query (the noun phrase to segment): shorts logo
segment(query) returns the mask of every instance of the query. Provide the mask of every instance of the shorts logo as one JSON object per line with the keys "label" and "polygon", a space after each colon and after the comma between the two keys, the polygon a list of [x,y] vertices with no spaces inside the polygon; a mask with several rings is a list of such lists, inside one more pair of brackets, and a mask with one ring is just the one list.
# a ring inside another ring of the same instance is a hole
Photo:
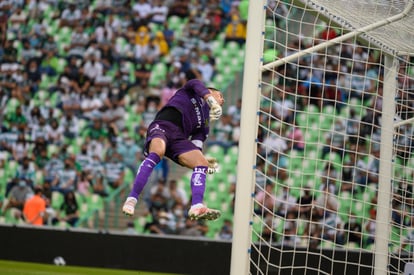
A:
{"label": "shorts logo", "polygon": [[159,125],[160,124],[155,124],[151,130],[150,128],[150,132],[152,132],[156,130],[163,131],[161,132],[165,133],[165,130],[161,129]]}

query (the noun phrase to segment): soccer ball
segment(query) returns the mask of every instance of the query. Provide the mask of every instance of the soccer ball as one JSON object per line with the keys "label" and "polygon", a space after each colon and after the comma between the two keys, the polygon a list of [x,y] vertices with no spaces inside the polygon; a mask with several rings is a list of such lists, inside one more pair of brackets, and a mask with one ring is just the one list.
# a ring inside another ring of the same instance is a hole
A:
{"label": "soccer ball", "polygon": [[65,266],[66,264],[66,263],[63,257],[59,256],[55,257],[53,261],[55,265],[60,266]]}

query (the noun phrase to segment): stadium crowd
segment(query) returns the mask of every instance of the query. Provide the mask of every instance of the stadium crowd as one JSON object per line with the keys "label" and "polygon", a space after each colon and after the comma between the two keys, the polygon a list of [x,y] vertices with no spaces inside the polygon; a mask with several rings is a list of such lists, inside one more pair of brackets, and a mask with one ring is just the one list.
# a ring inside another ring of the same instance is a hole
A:
{"label": "stadium crowd", "polygon": [[[374,241],[379,175],[381,123],[383,96],[383,69],[381,65],[381,53],[377,50],[370,50],[362,44],[348,41],[329,48],[329,55],[317,53],[300,57],[297,61],[278,67],[277,72],[265,75],[264,83],[273,83],[264,92],[259,120],[258,149],[255,202],[255,212],[264,218],[265,227],[258,225],[256,237],[276,243],[293,246],[302,245],[314,248],[325,246],[344,245],[361,248],[372,248]],[[396,152],[393,187],[392,216],[393,229],[396,235],[412,231],[413,187],[407,181],[414,176],[411,169],[405,169],[411,158],[413,142],[413,126],[409,124],[399,127],[395,136]],[[412,97],[408,92],[414,88],[414,79],[408,67],[402,66],[399,71],[399,85],[396,100],[398,120],[412,118]],[[286,56],[333,38],[339,35],[334,28],[321,30],[311,41],[304,38],[292,39],[285,52],[276,52],[275,56]],[[393,250],[400,248],[397,240]]]}
{"label": "stadium crowd", "polygon": [[[1,1],[0,6],[1,41],[0,54],[1,68],[0,81],[0,196],[2,215],[7,221],[24,218],[26,222],[34,224],[69,224],[76,227],[82,211],[79,201],[88,201],[92,195],[106,197],[130,182],[142,157],[143,135],[156,112],[187,79],[197,78],[214,85],[218,71],[214,44],[221,39],[226,43],[244,44],[248,1],[128,0],[64,1],[53,0],[23,1]],[[372,244],[376,224],[369,219],[376,216],[376,190],[379,168],[379,127],[381,122],[382,88],[377,86],[382,75],[379,57],[360,45],[343,44],[333,56],[340,56],[341,60],[319,60],[317,56],[305,57],[297,64],[281,68],[274,88],[264,92],[264,98],[271,98],[271,104],[263,101],[260,119],[261,125],[269,125],[270,132],[259,126],[258,138],[257,181],[255,212],[261,215],[265,224],[258,223],[262,238],[273,242],[295,245],[307,238],[311,247],[317,247],[325,240],[336,244],[366,247]],[[185,215],[189,199],[186,190],[170,177],[167,162],[161,162],[144,197],[147,213],[140,225],[142,231],[157,234],[208,235],[210,225],[187,219]],[[208,147],[220,147],[226,155],[239,141],[241,100],[237,100],[212,127]],[[322,126],[327,130],[323,142],[312,140],[305,145],[303,113],[323,114],[329,111],[343,116]],[[396,181],[394,203],[393,223],[409,226],[412,222],[405,207],[414,203],[401,198],[412,194],[412,188],[404,178]],[[303,185],[303,180],[294,178],[292,171],[305,168],[303,152],[316,151],[315,160],[322,160],[323,168],[311,161],[307,172],[321,171],[313,186]],[[344,204],[350,197],[369,202],[367,217],[358,216],[349,205]],[[232,219],[227,217],[215,232],[219,239],[232,239]],[[280,52],[276,56],[285,56],[308,46],[304,40],[291,41],[288,52]],[[226,190],[218,191],[229,197],[234,197],[235,183],[234,178]],[[398,140],[402,148],[410,148],[411,140],[401,133]],[[325,29],[318,39],[332,39],[337,34]],[[409,158],[411,151],[400,150],[399,155],[402,161]],[[30,205],[40,208],[45,215],[40,219]],[[130,223],[127,232],[137,232],[135,223]],[[359,102],[352,108],[345,108],[346,102]],[[412,133],[412,126],[407,126],[403,133]],[[325,144],[321,150],[315,147],[317,143]],[[283,5],[274,8],[284,13]],[[353,64],[342,60],[360,60]],[[295,163],[295,155],[302,157]],[[62,199],[54,200],[61,193]]]}
{"label": "stadium crowd", "polygon": [[[142,158],[143,136],[155,113],[178,88],[189,79],[198,78],[213,86],[218,71],[213,50],[216,42],[245,44],[246,7],[242,8],[239,1],[195,1],[127,0],[65,1],[56,0],[30,1],[9,0],[0,2],[1,34],[0,59],[0,123],[1,215],[8,221],[14,222],[22,219],[31,224],[55,224],[61,222],[76,226],[82,211],[80,201],[86,202],[93,194],[105,198],[129,182]],[[152,182],[163,182],[168,191],[161,196],[154,190],[145,198],[148,209],[154,219],[147,227],[150,232],[161,232],[162,219],[159,212],[176,213],[186,208],[188,199],[181,191],[178,198],[173,186],[175,181],[169,178],[168,163],[162,162]],[[231,106],[229,115],[225,115],[214,129],[214,139],[225,142],[233,126],[237,127],[239,113]],[[204,235],[207,228],[187,221],[183,227],[190,233],[195,228]],[[160,200],[165,199],[168,193],[168,206],[162,208]],[[44,215],[43,220],[35,215]]]}

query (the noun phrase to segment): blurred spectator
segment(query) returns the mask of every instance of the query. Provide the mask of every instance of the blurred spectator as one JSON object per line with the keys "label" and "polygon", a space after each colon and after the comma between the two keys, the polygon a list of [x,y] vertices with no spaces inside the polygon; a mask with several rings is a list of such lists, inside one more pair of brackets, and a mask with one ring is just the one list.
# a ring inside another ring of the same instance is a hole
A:
{"label": "blurred spectator", "polygon": [[176,234],[179,234],[185,227],[186,220],[185,205],[184,205],[180,203],[175,203],[171,208],[171,213],[172,213],[175,224],[175,228]]}
{"label": "blurred spectator", "polygon": [[344,156],[344,150],[347,140],[347,135],[346,131],[347,131],[346,125],[344,120],[340,119],[336,119],[332,128],[330,132],[325,135],[325,144],[326,144],[323,149],[321,158],[324,159],[326,154],[330,153],[328,152],[333,152],[338,154],[342,160]]}
{"label": "blurred spectator", "polygon": [[139,0],[132,6],[132,10],[134,15],[134,20],[135,20],[141,25],[145,25],[150,21],[152,14],[152,7],[150,3],[149,4],[147,0]]}
{"label": "blurred spectator", "polygon": [[33,191],[31,187],[27,184],[25,180],[18,180],[18,181],[17,185],[13,186],[10,191],[6,200],[3,206],[3,213],[4,213],[9,210],[11,211],[11,215],[13,218],[18,220],[22,218],[22,213],[24,205],[28,197],[33,194]]}
{"label": "blurred spectator", "polygon": [[231,21],[226,25],[225,30],[225,43],[227,43],[231,41],[237,42],[240,46],[243,46],[245,42],[246,38],[246,25],[240,20],[240,16],[234,13],[231,17]]}
{"label": "blurred spectator", "polygon": [[47,162],[43,171],[44,171],[44,175],[46,179],[52,180],[56,178],[58,171],[63,170],[64,164],[64,163],[59,157],[59,156],[58,152],[53,152],[48,162]]}
{"label": "blurred spectator", "polygon": [[347,243],[356,245],[358,247],[362,247],[362,242],[363,238],[362,233],[362,227],[361,223],[357,220],[354,214],[351,214],[347,222],[345,223],[344,228],[345,235],[347,238]]}
{"label": "blurred spectator", "polygon": [[92,120],[95,117],[100,114],[100,109],[103,105],[103,101],[102,100],[98,95],[94,88],[89,88],[85,93],[81,100],[81,105],[82,117],[88,120]]}
{"label": "blurred spectator", "polygon": [[81,103],[79,94],[74,91],[71,88],[73,85],[75,83],[69,80],[64,80],[63,78],[63,85],[67,86],[68,89],[62,94],[61,95],[61,106],[63,111],[66,112],[72,112],[79,113],[81,109]]}
{"label": "blurred spectator", "polygon": [[17,106],[15,109],[15,111],[7,114],[5,118],[5,120],[9,126],[9,130],[15,132],[17,132],[22,129],[25,130],[27,127],[27,118],[23,115],[22,108],[21,106]]}
{"label": "blurred spectator", "polygon": [[225,221],[224,219],[223,225],[218,233],[217,238],[221,240],[232,240],[233,232],[233,225],[231,220],[227,219]]}
{"label": "blurred spectator", "polygon": [[405,232],[405,236],[402,236],[402,238],[399,250],[399,254],[403,253],[404,252],[408,253],[407,252],[411,255],[414,251],[414,218],[412,217],[411,216],[409,223],[409,227],[407,231]]}
{"label": "blurred spectator", "polygon": [[38,92],[40,83],[41,83],[42,77],[39,65],[38,65],[37,61],[33,60],[31,60],[28,65],[27,73],[28,81],[30,84],[30,91],[32,96],[36,94]]}
{"label": "blurred spectator", "polygon": [[307,222],[305,228],[303,235],[303,239],[306,241],[309,248],[316,249],[319,245],[321,241],[322,225],[321,227],[320,219],[323,217],[319,208],[314,207],[312,209],[310,217],[311,217],[310,221]]}
{"label": "blurred spectator", "polygon": [[124,119],[126,111],[125,104],[125,93],[122,93],[122,91],[114,89],[108,93],[107,97],[104,102],[107,107],[106,111],[102,114],[102,118],[105,123],[114,127],[117,133],[121,132],[125,127],[125,119]]}
{"label": "blurred spectator", "polygon": [[208,56],[204,55],[201,55],[198,64],[196,65],[196,69],[200,72],[201,76],[201,80],[205,82],[205,83],[209,83],[212,81],[215,71],[214,67],[209,61],[209,60]]}
{"label": "blurred spectator", "polygon": [[23,214],[25,222],[29,224],[39,226],[43,225],[45,220],[47,219],[46,212],[46,201],[43,197],[42,188],[38,186],[34,188],[34,195],[30,198],[26,200],[23,209]]}
{"label": "blurred spectator", "polygon": [[233,126],[241,125],[240,124],[241,113],[242,99],[240,98],[238,98],[235,104],[228,107],[228,112],[227,110],[228,115],[230,115],[232,119],[231,121]]}
{"label": "blurred spectator", "polygon": [[188,201],[187,193],[186,192],[182,187],[178,186],[178,184],[176,180],[172,179],[168,182],[168,193],[167,197],[168,201],[168,205],[171,209],[174,205],[180,204],[178,205],[187,205]]}
{"label": "blurred spectator", "polygon": [[123,162],[126,167],[127,167],[135,174],[137,169],[137,165],[141,160],[141,159],[143,148],[139,147],[134,141],[132,137],[129,135],[127,131],[126,130],[123,134],[123,141],[119,144],[118,149],[119,154],[122,156]]}
{"label": "blurred spectator", "polygon": [[294,247],[299,244],[301,240],[299,234],[298,236],[298,231],[297,212],[295,211],[289,211],[286,216],[286,220],[283,226],[282,240],[281,241],[282,245],[290,246]]}
{"label": "blurred spectator", "polygon": [[47,153],[47,148],[45,148],[41,147],[40,151],[34,155],[34,159],[33,159],[35,167],[35,169],[43,175],[43,172],[42,172],[49,160],[48,151]]}
{"label": "blurred spectator", "polygon": [[371,207],[370,211],[369,212],[369,217],[363,225],[363,235],[365,240],[364,243],[364,247],[366,247],[375,243],[376,225],[376,216],[377,212],[375,207]]}
{"label": "blurred spectator", "polygon": [[326,240],[330,241],[337,244],[342,245],[345,243],[345,234],[343,230],[344,225],[342,220],[339,215],[335,214],[331,215],[330,215],[323,220],[323,233],[322,237]]}
{"label": "blurred spectator", "polygon": [[326,162],[325,166],[321,172],[321,181],[320,190],[324,190],[328,188],[330,193],[334,194],[338,194],[340,186],[339,187],[340,174],[337,170],[334,164],[330,162]]}
{"label": "blurred spectator", "polygon": [[[3,55],[2,59],[3,63],[1,67],[3,71],[6,71],[12,69],[8,66],[18,66],[17,60],[18,58],[18,52],[16,48],[13,43],[13,40],[5,40],[4,42],[3,40],[4,45],[3,50]],[[0,19],[0,25],[1,23],[1,17]],[[0,13],[1,15],[1,10]]]}
{"label": "blurred spectator", "polygon": [[167,208],[169,207],[168,202],[169,197],[170,199],[170,194],[168,186],[166,186],[166,182],[164,179],[160,178],[159,178],[154,185],[150,189],[150,206],[154,201],[154,199],[161,199]]}
{"label": "blurred spectator", "polygon": [[276,202],[278,206],[278,207],[275,212],[279,215],[283,217],[286,217],[288,213],[292,211],[296,211],[297,213],[297,208],[298,206],[296,202],[297,201],[296,197],[293,196],[290,191],[290,187],[284,184],[281,194],[279,194],[276,198]]}
{"label": "blurred spectator", "polygon": [[19,35],[21,26],[25,25],[27,22],[28,16],[26,12],[22,10],[22,8],[21,7],[17,7],[8,18],[9,30],[10,31],[14,33],[17,37]]}
{"label": "blurred spectator", "polygon": [[56,41],[55,40],[53,35],[48,35],[46,40],[43,44],[41,51],[42,51],[43,57],[51,55],[54,56],[57,54],[58,50],[58,46]]}
{"label": "blurred spectator", "polygon": [[24,133],[20,133],[19,135],[18,133],[17,141],[11,146],[11,150],[12,156],[14,160],[20,163],[22,163],[23,159],[29,157],[29,155],[30,145],[28,139],[27,141]]}
{"label": "blurred spectator", "polygon": [[286,135],[286,136],[288,140],[288,148],[292,148],[294,150],[301,152],[305,151],[304,150],[305,145],[304,136],[302,129],[297,125],[296,120],[297,119],[293,119],[292,125],[290,125],[290,129],[287,130]]}
{"label": "blurred spectator", "polygon": [[71,35],[70,43],[65,49],[69,58],[71,57],[75,57],[80,59],[83,58],[86,51],[87,46],[90,39],[88,34],[85,31],[83,26],[82,25],[78,25],[74,30]]}
{"label": "blurred spectator", "polygon": [[[157,218],[157,213],[160,211],[168,212],[169,209],[167,204],[167,200],[168,196],[164,195],[162,191],[155,189],[155,192],[153,192],[154,186],[151,191],[151,195],[148,206],[148,209],[153,218]],[[166,190],[165,188],[166,192],[169,192]]]}
{"label": "blurred spectator", "polygon": [[274,217],[274,214],[271,212],[266,212],[264,213],[263,224],[260,238],[270,243],[274,243],[278,241],[280,236],[279,235],[281,234],[275,234],[275,231],[278,226],[280,222],[280,219]]}
{"label": "blurred spectator", "polygon": [[151,122],[155,119],[155,116],[158,110],[159,106],[159,102],[155,100],[151,100],[151,99],[147,101],[145,110],[142,114],[142,125],[146,127],[147,128]]}
{"label": "blurred spectator", "polygon": [[271,125],[271,133],[270,131],[263,141],[260,148],[263,154],[267,156],[271,156],[275,154],[275,153],[282,154],[288,149],[286,140],[283,127],[281,123],[280,122],[276,122]]}
{"label": "blurred spectator", "polygon": [[205,235],[208,231],[208,226],[204,223],[201,221],[192,220],[189,218],[187,218],[185,223],[185,227],[180,231],[179,235],[185,236],[200,237],[205,236]]}
{"label": "blurred spectator", "polygon": [[84,73],[87,77],[93,81],[98,77],[102,76],[103,75],[104,67],[101,61],[94,55],[89,55],[88,57],[87,55],[86,61],[83,66]]}
{"label": "blurred spectator", "polygon": [[27,39],[22,40],[23,48],[21,49],[20,56],[21,57],[20,61],[22,65],[26,65],[30,62],[29,61],[39,56],[41,53],[30,45],[30,41]]}
{"label": "blurred spectator", "polygon": [[73,140],[79,136],[79,131],[81,131],[84,129],[79,129],[80,127],[80,123],[78,117],[74,115],[74,113],[70,111],[64,113],[63,117],[61,119],[61,126],[63,130],[63,137],[69,140]]}
{"label": "blurred spectator", "polygon": [[176,0],[178,1],[173,1],[170,7],[169,8],[168,18],[174,16],[176,16],[183,19],[188,17],[190,13],[189,12],[189,5],[190,1],[188,0]]}
{"label": "blurred spectator", "polygon": [[90,192],[89,191],[91,186],[90,179],[89,175],[87,171],[82,171],[80,174],[79,180],[77,182],[77,187],[76,192],[81,196],[85,198],[87,198],[90,194]]}
{"label": "blurred spectator", "polygon": [[61,205],[57,216],[53,222],[53,224],[55,224],[60,221],[60,222],[64,222],[72,226],[75,226],[79,219],[79,206],[74,192],[72,191],[68,191],[70,192],[65,193],[63,202]]}
{"label": "blurred spectator", "polygon": [[219,120],[215,122],[214,121],[212,132],[212,137],[210,141],[208,141],[208,146],[214,145],[216,144],[221,146],[226,149],[233,145],[232,139],[233,127],[231,123],[231,116],[227,114],[223,114]]}
{"label": "blurred spectator", "polygon": [[93,160],[92,156],[89,151],[88,153],[88,148],[87,143],[83,143],[80,148],[80,152],[77,154],[76,158],[76,162],[80,165],[83,170],[87,170],[91,169],[92,164]]}
{"label": "blurred spectator", "polygon": [[60,125],[57,119],[52,119],[51,124],[46,126],[47,138],[49,142],[53,144],[60,145],[63,143],[64,139],[64,130]]}
{"label": "blurred spectator", "polygon": [[126,234],[130,235],[134,235],[138,234],[136,230],[135,231],[135,226],[133,222],[129,221],[127,223],[127,227],[123,232]]}
{"label": "blurred spectator", "polygon": [[105,168],[98,155],[93,155],[93,160],[91,166],[90,172],[88,177],[92,185],[93,191],[93,192],[102,196],[107,196],[108,194],[107,185],[105,184],[104,177],[104,172]]}
{"label": "blurred spectator", "polygon": [[64,9],[60,17],[60,27],[67,27],[74,28],[76,25],[77,27],[78,22],[81,18],[81,13],[80,9],[78,9],[75,3],[70,3],[67,8]]}
{"label": "blurred spectator", "polygon": [[35,182],[36,174],[34,167],[31,162],[29,157],[25,156],[22,160],[21,164],[18,165],[15,178],[16,177],[20,180],[24,180],[29,186],[33,187]]}
{"label": "blurred spectator", "polygon": [[125,167],[122,160],[122,156],[117,152],[115,151],[112,156],[107,158],[105,163],[104,166],[105,170],[104,171],[104,177],[107,182],[109,186],[115,189],[119,187],[123,184],[124,180],[125,172]]}
{"label": "blurred spectator", "polygon": [[367,165],[362,154],[357,152],[355,148],[351,147],[347,155],[350,157],[343,162],[342,175],[342,180],[353,183],[352,186],[349,186],[352,192],[358,192],[364,190],[367,183]]}
{"label": "blurred spectator", "polygon": [[272,108],[272,110],[277,118],[285,122],[292,122],[293,118],[294,103],[292,101],[288,96],[288,95],[285,91],[281,90],[277,91],[278,98],[274,101]]}
{"label": "blurred spectator", "polygon": [[311,188],[307,186],[303,190],[303,194],[297,199],[299,218],[306,219],[304,220],[309,220],[311,217],[311,212],[313,205],[314,201],[314,197],[311,192]]}
{"label": "blurred spectator", "polygon": [[100,12],[106,15],[112,14],[111,13],[111,8],[112,10],[111,3],[112,5],[112,0],[97,0],[95,4],[95,12]]}
{"label": "blurred spectator", "polygon": [[52,186],[53,190],[61,192],[65,194],[66,194],[75,190],[76,190],[77,178],[77,174],[75,169],[74,168],[74,164],[71,159],[67,158],[64,161],[64,165],[63,169],[61,169],[57,170],[56,174],[52,182]]}
{"label": "blurred spectator", "polygon": [[166,3],[163,2],[165,1],[159,0],[153,0],[152,3],[150,18],[150,22],[154,23],[160,26],[162,26],[167,20],[169,9]]}
{"label": "blurred spectator", "polygon": [[320,210],[324,212],[323,215],[326,216],[332,215],[336,215],[339,205],[338,197],[333,193],[331,192],[332,190],[329,185],[325,185],[324,188],[316,199],[315,206]]}
{"label": "blurred spectator", "polygon": [[152,41],[152,44],[157,48],[159,53],[159,57],[164,57],[168,55],[169,54],[170,46],[169,46],[167,41],[164,36],[163,32],[159,31],[158,30],[155,34],[155,36]]}
{"label": "blurred spectator", "polygon": [[263,214],[268,212],[270,213],[274,213],[278,207],[275,192],[275,184],[272,182],[268,181],[265,185],[264,190],[260,190],[256,193],[255,198],[256,204],[255,209],[255,213],[264,215]]}
{"label": "blurred spectator", "polygon": [[164,38],[167,43],[169,48],[171,49],[174,45],[175,39],[175,34],[174,30],[172,30],[169,26],[168,21],[165,21],[163,25],[163,29],[162,31]]}
{"label": "blurred spectator", "polygon": [[[93,117],[92,125],[85,130],[84,135],[86,137],[86,141],[94,141],[96,142],[91,142],[89,143],[91,152],[98,152],[101,150],[98,150],[97,146],[101,146],[105,139],[107,138],[108,134],[106,127],[104,127],[103,123],[100,117],[100,115]],[[103,155],[99,153],[98,153],[98,155]]]}
{"label": "blurred spectator", "polygon": [[175,232],[175,228],[171,226],[172,217],[171,214],[165,211],[157,211],[155,216],[152,217],[154,217],[152,222],[146,224],[145,227],[145,231],[147,231],[153,234],[157,234],[161,235],[168,234],[174,234]]}

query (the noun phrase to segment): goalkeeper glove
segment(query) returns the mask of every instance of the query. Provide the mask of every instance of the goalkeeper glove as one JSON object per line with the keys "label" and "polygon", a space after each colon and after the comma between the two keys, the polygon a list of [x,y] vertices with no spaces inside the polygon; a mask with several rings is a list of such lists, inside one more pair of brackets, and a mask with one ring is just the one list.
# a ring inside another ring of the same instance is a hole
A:
{"label": "goalkeeper glove", "polygon": [[208,166],[207,173],[209,174],[213,174],[217,172],[219,172],[219,165],[217,161],[218,160],[212,157],[206,157],[206,158],[208,162]]}
{"label": "goalkeeper glove", "polygon": [[222,114],[222,109],[221,107],[213,96],[208,96],[206,100],[210,108],[210,110],[209,115],[211,120],[218,120]]}

